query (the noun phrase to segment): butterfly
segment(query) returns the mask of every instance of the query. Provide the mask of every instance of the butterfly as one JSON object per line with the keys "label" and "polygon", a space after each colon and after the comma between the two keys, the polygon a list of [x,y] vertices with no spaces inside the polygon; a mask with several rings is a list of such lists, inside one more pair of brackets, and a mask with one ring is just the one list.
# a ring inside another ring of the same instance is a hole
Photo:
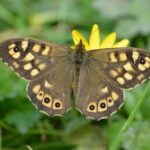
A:
{"label": "butterfly", "polygon": [[70,110],[72,106],[71,103],[72,103],[71,99],[75,98],[76,109],[78,110],[88,118],[99,120],[107,118],[122,106],[124,99],[124,89],[132,88],[141,83],[150,77],[150,52],[137,48],[115,48],[97,49],[89,51],[86,51],[82,42],[82,40],[74,49],[67,47],[30,38],[19,38],[17,39],[10,39],[0,43],[0,57],[4,63],[8,64],[15,72],[25,79],[29,81],[27,88],[27,93],[32,103],[41,111],[51,116],[62,115]]}

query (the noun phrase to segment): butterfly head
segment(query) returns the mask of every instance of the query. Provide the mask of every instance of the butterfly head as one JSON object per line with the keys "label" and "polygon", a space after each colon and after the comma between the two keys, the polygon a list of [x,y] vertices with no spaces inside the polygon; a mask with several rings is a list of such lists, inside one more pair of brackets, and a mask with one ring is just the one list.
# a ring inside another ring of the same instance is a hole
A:
{"label": "butterfly head", "polygon": [[87,52],[83,43],[81,39],[78,44],[78,46],[77,44],[73,52],[72,53],[72,61],[78,64],[80,64],[86,61],[87,59]]}
{"label": "butterfly head", "polygon": [[85,50],[86,52],[85,47],[81,39],[80,39],[79,43],[76,45],[75,50],[77,52],[85,52]]}

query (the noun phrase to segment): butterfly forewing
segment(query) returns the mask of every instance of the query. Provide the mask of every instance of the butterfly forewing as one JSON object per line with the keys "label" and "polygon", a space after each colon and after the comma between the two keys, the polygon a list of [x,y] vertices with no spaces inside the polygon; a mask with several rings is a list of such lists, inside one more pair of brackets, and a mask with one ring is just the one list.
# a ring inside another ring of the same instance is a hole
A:
{"label": "butterfly forewing", "polygon": [[2,61],[9,65],[12,69],[22,77],[28,80],[31,80],[28,86],[27,91],[30,98],[34,105],[40,110],[50,115],[61,115],[65,113],[71,106],[71,87],[73,75],[74,67],[68,60],[68,54],[71,50],[69,48],[65,48],[56,44],[48,43],[33,39],[11,39],[6,41],[5,41],[0,44],[0,58],[2,58]]}
{"label": "butterfly forewing", "polygon": [[39,78],[42,76],[43,76],[48,73],[48,71],[54,63],[57,63],[57,60],[61,60],[57,57],[60,57],[60,55],[65,55],[66,49],[63,47],[50,43],[43,42],[38,40],[30,39],[10,39],[0,44],[0,58],[2,58],[2,61],[9,65],[12,69],[22,77],[26,79],[31,80]]}
{"label": "butterfly forewing", "polygon": [[114,84],[121,88],[125,88],[126,89],[131,88],[141,83],[147,79],[150,75],[150,52],[135,48],[116,48],[114,49],[104,49],[97,51],[97,49],[94,53],[94,50],[91,55],[91,58],[95,64],[95,65],[99,67],[99,71],[109,80]]}

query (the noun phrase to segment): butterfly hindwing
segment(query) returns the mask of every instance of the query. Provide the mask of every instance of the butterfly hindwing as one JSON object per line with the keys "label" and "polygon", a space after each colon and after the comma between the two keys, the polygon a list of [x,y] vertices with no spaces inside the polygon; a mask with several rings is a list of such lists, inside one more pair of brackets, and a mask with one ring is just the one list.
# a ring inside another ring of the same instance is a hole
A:
{"label": "butterfly hindwing", "polygon": [[0,57],[4,63],[8,64],[12,69],[22,77],[28,80],[31,80],[27,88],[27,92],[33,104],[40,110],[50,115],[61,115],[71,108],[71,83],[73,74],[73,70],[75,70],[68,60],[68,54],[70,49],[62,46],[33,39],[12,39],[5,41],[0,44]]}
{"label": "butterfly hindwing", "polygon": [[[0,44],[0,58],[2,58],[2,61],[7,64],[17,73],[22,77],[29,80],[40,78],[42,76],[47,73],[50,68],[54,63],[55,59],[57,59],[56,56],[63,54],[66,52],[66,49],[58,45],[52,44],[53,43],[48,43],[41,41],[33,39],[29,39],[25,38],[27,39],[12,39],[5,41]],[[57,52],[59,51],[60,53]]]}
{"label": "butterfly hindwing", "polygon": [[[63,62],[60,61],[60,63],[54,65],[51,69],[47,75],[37,80],[32,81],[31,80],[27,89],[28,97],[29,95],[30,99],[34,105],[36,105],[39,110],[48,114],[49,115],[62,115],[66,112],[71,108],[71,89],[74,70],[73,66],[67,61],[67,57],[66,60]],[[69,70],[71,72],[68,74]]]}

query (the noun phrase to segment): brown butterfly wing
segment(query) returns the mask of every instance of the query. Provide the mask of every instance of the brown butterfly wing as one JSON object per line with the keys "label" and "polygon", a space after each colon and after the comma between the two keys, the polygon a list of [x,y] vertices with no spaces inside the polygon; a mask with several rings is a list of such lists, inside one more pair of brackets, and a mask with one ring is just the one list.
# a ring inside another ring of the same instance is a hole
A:
{"label": "brown butterfly wing", "polygon": [[19,38],[21,39],[11,39],[0,43],[0,57],[4,63],[8,64],[12,69],[22,77],[28,80],[31,80],[39,78],[44,75],[48,73],[48,71],[55,62],[56,64],[58,59],[59,60],[62,55],[67,55],[68,52],[66,48],[63,47],[58,45],[37,40],[33,39],[23,39]]}
{"label": "brown butterfly wing", "polygon": [[108,81],[103,75],[99,73],[95,66],[91,63],[87,64],[89,65],[84,64],[81,68],[79,79],[78,91],[76,95],[76,106],[78,110],[82,113],[88,118],[99,120],[102,119],[107,118],[121,106],[123,102],[124,97],[123,96],[123,90],[111,83],[111,81]]}
{"label": "brown butterfly wing", "polygon": [[40,110],[50,115],[61,115],[71,108],[71,92],[72,74],[75,69],[73,67],[68,58],[68,54],[70,53],[70,49],[62,46],[33,39],[11,39],[0,43],[0,58],[2,58],[2,61],[6,63],[17,73],[22,77],[28,80],[31,80],[27,89],[28,94],[31,100],[36,106]]}
{"label": "brown butterfly wing", "polygon": [[150,54],[149,52],[134,48],[119,48],[117,49],[106,49],[89,51],[89,61],[81,67],[79,79],[79,84],[78,88],[76,104],[78,109],[86,116],[95,119],[100,120],[100,119],[108,117],[119,108],[122,104],[124,99],[123,94],[123,90],[121,89],[126,89],[131,88],[141,83],[147,79],[150,75]]}
{"label": "brown butterfly wing", "polygon": [[116,48],[114,49],[105,49],[97,51],[93,51],[91,54],[91,58],[95,64],[95,65],[99,65],[99,71],[103,73],[106,77],[108,80],[112,80],[112,82],[118,86],[118,87],[128,89],[128,88],[132,88],[137,85],[141,83],[150,77],[150,53],[147,51],[141,49],[135,48]]}
{"label": "brown butterfly wing", "polygon": [[40,79],[32,81],[30,81],[27,91],[28,94],[32,102],[37,106],[39,110],[48,114],[49,115],[62,115],[66,112],[71,108],[71,92],[72,80],[74,73],[74,69],[72,65],[68,64],[67,59],[65,62],[61,62],[61,63],[54,66],[52,68],[47,75]]}

